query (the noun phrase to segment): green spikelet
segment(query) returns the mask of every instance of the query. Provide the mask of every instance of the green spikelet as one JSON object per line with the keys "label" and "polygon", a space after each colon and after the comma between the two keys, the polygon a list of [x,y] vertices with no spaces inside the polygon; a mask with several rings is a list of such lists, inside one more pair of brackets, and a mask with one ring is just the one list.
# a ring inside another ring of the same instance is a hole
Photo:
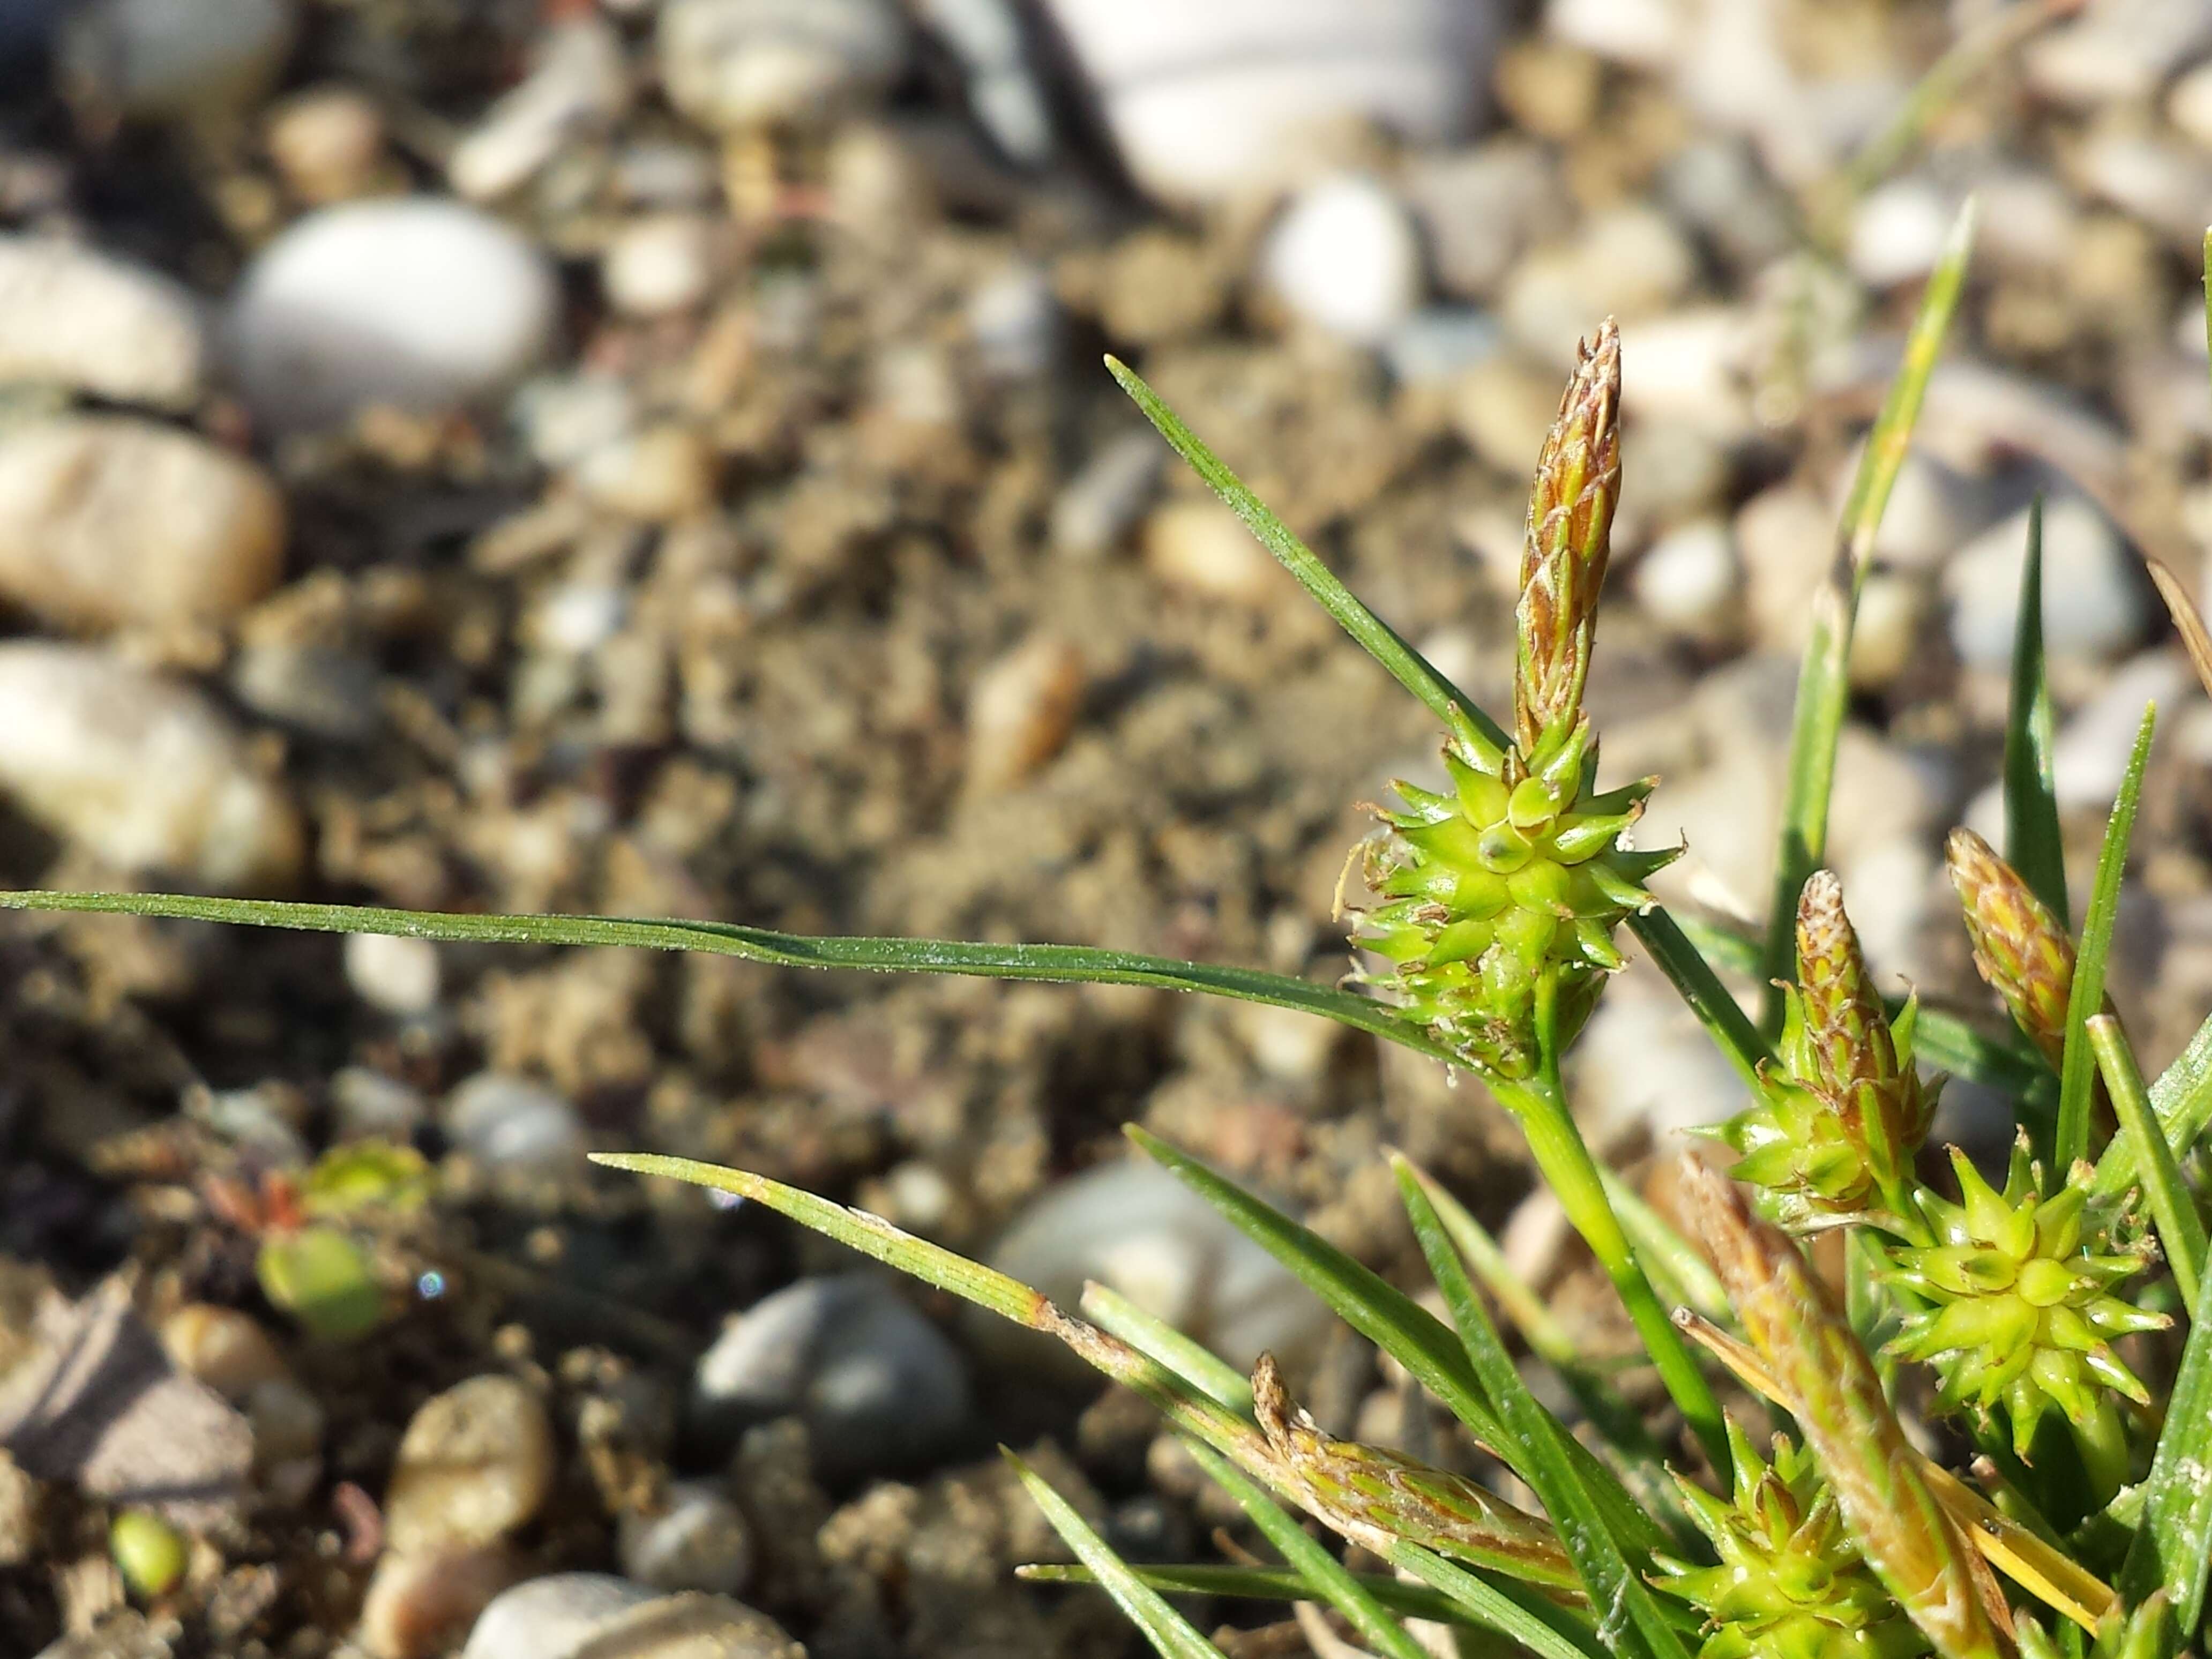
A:
{"label": "green spikelet", "polygon": [[2055,1070],[2062,1065],[2068,1006],[2075,963],[2075,947],[2063,924],[2035,895],[2027,884],[1973,831],[1961,826],[1950,832],[1946,848],[1947,868],[1960,899],[1978,971],[2002,995],[2021,1029],[2033,1041]]}
{"label": "green spikelet", "polygon": [[1535,986],[1547,969],[1559,972],[1560,1041],[1569,1039],[1589,1015],[1605,975],[1623,965],[1613,938],[1620,921],[1653,902],[1641,883],[1676,854],[1626,851],[1618,842],[1642,811],[1652,780],[1595,795],[1596,744],[1581,707],[1619,487],[1619,338],[1610,322],[1585,342],[1534,476],[1522,574],[1514,741],[1504,749],[1465,726],[1448,738],[1443,756],[1453,787],[1448,795],[1399,782],[1400,810],[1377,810],[1386,830],[1367,844],[1364,876],[1380,902],[1361,917],[1354,941],[1389,962],[1389,971],[1368,976],[1474,1067],[1516,1079],[1533,1071]]}
{"label": "green spikelet", "polygon": [[1936,1091],[1922,1086],[1911,1062],[1912,1004],[1892,1024],[1887,1018],[1843,904],[1841,884],[1831,872],[1818,871],[1807,880],[1800,897],[1796,930],[1800,983],[1785,988],[1785,1018],[1778,1066],[1765,1069],[1765,1098],[1723,1127],[1723,1136],[1743,1156],[1730,1173],[1736,1178],[1769,1191],[1784,1221],[1802,1227],[1824,1216],[1865,1213],[1881,1205],[1896,1213],[1905,1206],[1911,1159],[1932,1121]]}
{"label": "green spikelet", "polygon": [[1996,1192],[1960,1152],[1951,1151],[1962,1200],[1956,1205],[1922,1189],[1917,1203],[1936,1238],[1930,1246],[1894,1249],[1890,1278],[1929,1304],[1909,1316],[1892,1351],[1936,1367],[1942,1408],[1971,1410],[1985,1421],[2002,1405],[2016,1453],[2026,1458],[2042,1417],[2054,1406],[2062,1412],[2093,1464],[2124,1441],[2115,1395],[2148,1406],[2150,1393],[2115,1356],[2110,1345],[2116,1337],[2168,1326],[2167,1316],[2140,1310],[2112,1292],[2150,1264],[2153,1249],[2127,1214],[2092,1203],[2089,1165],[2078,1164],[2055,1194],[2039,1197],[2040,1179],[2024,1137],[2015,1146],[2004,1189]]}
{"label": "green spikelet", "polygon": [[1665,1556],[1656,1557],[1659,1587],[1704,1612],[1707,1626],[1698,1659],[1916,1659],[1930,1647],[1865,1562],[1812,1457],[1783,1436],[1775,1437],[1771,1466],[1759,1458],[1748,1437],[1732,1419],[1728,1426],[1735,1462],[1732,1504],[1677,1476],[1690,1517],[1713,1546],[1718,1565],[1703,1567]]}

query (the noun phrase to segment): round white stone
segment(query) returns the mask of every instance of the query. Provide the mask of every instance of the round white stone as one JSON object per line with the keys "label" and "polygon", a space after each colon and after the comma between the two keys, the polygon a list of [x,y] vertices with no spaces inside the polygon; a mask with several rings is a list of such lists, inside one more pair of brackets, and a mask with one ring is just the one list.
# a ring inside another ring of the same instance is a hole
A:
{"label": "round white stone", "polygon": [[1413,312],[1421,299],[1421,251],[1410,215],[1391,193],[1369,177],[1346,174],[1322,180],[1297,195],[1269,235],[1261,258],[1264,280],[1295,315],[1324,330],[1366,343],[1378,343]]}
{"label": "round white stone", "polygon": [[223,340],[233,370],[257,416],[281,429],[313,429],[341,423],[362,409],[380,404],[429,413],[484,398],[529,370],[550,345],[557,321],[557,289],[550,265],[533,246],[504,224],[458,202],[419,197],[347,204],[308,215],[269,245],[246,271],[230,306]]}

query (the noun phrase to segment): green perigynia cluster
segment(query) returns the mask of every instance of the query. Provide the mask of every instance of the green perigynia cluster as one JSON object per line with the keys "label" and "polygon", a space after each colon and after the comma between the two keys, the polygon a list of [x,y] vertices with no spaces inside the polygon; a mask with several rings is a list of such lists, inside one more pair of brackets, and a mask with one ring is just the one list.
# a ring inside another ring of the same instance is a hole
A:
{"label": "green perigynia cluster", "polygon": [[1547,971],[1558,978],[1559,1042],[1571,1038],[1594,1006],[1604,977],[1624,964],[1613,938],[1621,921],[1654,902],[1641,884],[1676,854],[1626,850],[1620,840],[1641,813],[1653,779],[1596,793],[1597,744],[1582,706],[1620,483],[1619,331],[1609,323],[1583,343],[1534,476],[1520,580],[1514,732],[1503,746],[1464,722],[1446,739],[1443,757],[1450,787],[1442,793],[1398,781],[1399,808],[1377,811],[1385,830],[1367,844],[1364,876],[1380,902],[1360,916],[1354,940],[1391,964],[1367,979],[1479,1073],[1519,1079],[1534,1071],[1537,984]]}

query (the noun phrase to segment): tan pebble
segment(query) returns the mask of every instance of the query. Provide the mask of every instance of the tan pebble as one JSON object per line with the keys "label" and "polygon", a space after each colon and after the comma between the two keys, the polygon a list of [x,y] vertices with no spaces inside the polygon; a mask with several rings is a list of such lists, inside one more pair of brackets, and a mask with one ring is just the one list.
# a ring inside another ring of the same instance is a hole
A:
{"label": "tan pebble", "polygon": [[415,1413],[404,1435],[385,1499],[386,1536],[390,1547],[410,1553],[489,1543],[529,1520],[542,1507],[550,1492],[556,1468],[556,1449],[546,1412],[535,1392],[511,1377],[487,1376],[470,1379],[431,1399]]}
{"label": "tan pebble", "polygon": [[280,574],[287,534],[283,495],[259,467],[188,433],[127,417],[64,416],[19,428],[0,441],[0,591],[45,620],[74,629],[228,620],[269,592]]}
{"label": "tan pebble", "polygon": [[362,1602],[357,1639],[374,1659],[426,1659],[451,1652],[473,1626],[487,1605],[522,1576],[517,1564],[505,1547],[495,1547],[409,1555],[388,1550],[378,1564]]}
{"label": "tan pebble", "polygon": [[1146,521],[1142,536],[1146,568],[1164,584],[1188,593],[1257,606],[1273,603],[1288,592],[1291,581],[1231,510],[1215,501],[1188,498],[1158,508]]}
{"label": "tan pebble", "polygon": [[207,356],[204,330],[193,296],[165,277],[54,237],[0,235],[0,379],[56,384],[120,401],[182,410],[199,397]]}
{"label": "tan pebble", "polygon": [[696,515],[711,503],[716,484],[713,455],[702,434],[686,426],[665,423],[651,427],[594,451],[575,467],[572,475],[578,489],[598,506],[621,515],[652,522],[668,522]]}
{"label": "tan pebble", "polygon": [[138,670],[91,647],[40,641],[9,641],[0,652],[0,787],[27,814],[111,865],[129,872],[173,872],[219,891],[280,890],[295,879],[305,849],[299,815],[282,790],[250,765],[245,743],[214,706],[187,685]]}
{"label": "tan pebble", "polygon": [[1039,634],[985,667],[969,697],[967,778],[971,789],[986,793],[1017,783],[1051,759],[1066,743],[1082,696],[1085,675],[1081,654],[1064,638]]}
{"label": "tan pebble", "polygon": [[1852,635],[1849,665],[1850,679],[1855,690],[1871,691],[1886,688],[1904,672],[1916,656],[1923,624],[1930,609],[1931,597],[1928,584],[1912,575],[1878,570],[1868,577],[1861,592]]}
{"label": "tan pebble", "polygon": [[385,159],[386,123],[374,100],[350,87],[329,86],[309,88],[276,106],[265,120],[264,140],[270,156],[295,196],[308,204],[323,205],[368,194],[377,185]]}
{"label": "tan pebble", "polygon": [[162,1322],[160,1334],[163,1346],[179,1369],[212,1388],[233,1404],[242,1404],[262,1384],[289,1377],[288,1368],[270,1337],[252,1317],[237,1310],[201,1302],[180,1306]]}
{"label": "tan pebble", "polygon": [[1474,453],[1492,465],[1517,478],[1532,469],[1559,406],[1558,377],[1504,355],[1472,367],[1455,380],[1450,393],[1449,415],[1455,430]]}
{"label": "tan pebble", "polygon": [[714,222],[702,214],[672,212],[645,215],[622,229],[609,246],[601,262],[601,283],[615,308],[633,317],[656,317],[689,310],[706,299],[714,281],[716,252]]}

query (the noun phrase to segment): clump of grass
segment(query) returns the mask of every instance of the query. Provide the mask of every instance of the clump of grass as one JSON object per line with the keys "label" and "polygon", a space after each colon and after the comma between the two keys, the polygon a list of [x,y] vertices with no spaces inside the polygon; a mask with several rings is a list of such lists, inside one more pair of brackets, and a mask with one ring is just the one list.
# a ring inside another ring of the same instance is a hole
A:
{"label": "clump of grass", "polygon": [[[2212,1366],[2203,1199],[2184,1164],[2212,1116],[2212,1023],[2166,1074],[2146,1084],[2103,982],[2152,725],[2148,713],[2114,808],[2081,928],[2071,926],[2053,792],[2037,528],[2025,562],[2005,763],[2006,848],[1956,831],[1948,856],[1974,957],[2017,1028],[2000,1037],[1881,995],[1863,958],[1841,883],[1821,866],[1859,579],[1963,280],[1967,223],[1936,272],[1846,509],[1800,679],[1774,913],[1764,939],[1676,925],[1643,884],[1669,855],[1622,845],[1652,783],[1595,792],[1597,737],[1582,705],[1619,486],[1620,341],[1609,325],[1586,342],[1534,473],[1523,563],[1512,729],[1502,728],[1361,603],[1122,365],[1109,367],[1158,428],[1323,607],[1442,723],[1449,793],[1403,786],[1364,852],[1374,905],[1354,920],[1367,995],[1263,973],[1075,947],[793,936],[732,925],[568,917],[467,916],[153,895],[10,893],[0,903],[448,939],[703,949],[777,963],[1151,985],[1275,1004],[1337,1019],[1478,1077],[1520,1121],[1538,1166],[1618,1290],[1677,1416],[1644,1418],[1561,1330],[1452,1195],[1401,1158],[1393,1172],[1446,1318],[1174,1147],[1135,1130],[1132,1138],[1391,1356],[1534,1494],[1527,1510],[1461,1476],[1320,1430],[1267,1358],[1247,1377],[1122,1299],[1094,1286],[1076,1310],[869,1215],[748,1172],[645,1153],[602,1156],[605,1166],[735,1193],[1066,1346],[1157,1407],[1281,1560],[1131,1567],[1028,1468],[1020,1476],[1082,1564],[1030,1575],[1103,1585],[1163,1656],[1215,1653],[1170,1598],[1206,1591],[1327,1606],[1369,1652],[1420,1659],[1412,1620],[1444,1624],[1553,1659],[1888,1659],[2169,1657],[2199,1639],[2212,1531]],[[1559,1060],[1616,969],[1630,928],[1747,1081],[1752,1103],[1715,1133],[1736,1159],[1727,1175],[1691,1158],[1682,1177],[1695,1243],[1674,1232],[1598,1167],[1570,1114]],[[2020,1139],[2002,1187],[1924,1148],[1936,1100],[1931,1061],[1997,1091],[2014,1104]],[[1573,1430],[1530,1389],[1478,1284],[1583,1409]],[[1770,967],[1776,990],[1755,1024],[1724,989],[1713,965]],[[1844,1235],[1844,1294],[1813,1267],[1808,1238]],[[2212,642],[2178,597],[2184,641],[2212,676]],[[1363,1571],[1307,1530],[1299,1512],[1370,1559]],[[1793,1423],[1762,1453],[1752,1426],[1770,1408]]]}

